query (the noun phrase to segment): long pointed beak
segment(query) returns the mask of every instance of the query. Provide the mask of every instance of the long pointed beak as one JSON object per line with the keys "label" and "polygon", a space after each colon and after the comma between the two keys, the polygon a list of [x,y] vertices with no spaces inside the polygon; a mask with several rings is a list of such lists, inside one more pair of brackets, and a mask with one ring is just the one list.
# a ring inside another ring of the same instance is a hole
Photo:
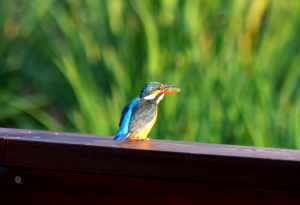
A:
{"label": "long pointed beak", "polygon": [[178,85],[180,84],[163,84],[163,88],[161,92],[162,93],[167,94],[180,92],[180,89],[176,88],[172,88],[172,86]]}

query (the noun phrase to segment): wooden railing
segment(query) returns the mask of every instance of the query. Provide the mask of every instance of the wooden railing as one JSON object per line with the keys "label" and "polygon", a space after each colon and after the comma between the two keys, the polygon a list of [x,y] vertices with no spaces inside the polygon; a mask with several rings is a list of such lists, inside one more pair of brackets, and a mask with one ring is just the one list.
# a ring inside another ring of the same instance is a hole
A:
{"label": "wooden railing", "polygon": [[148,142],[116,142],[112,140],[114,136],[107,136],[14,129],[0,128],[0,181],[1,187],[0,204],[85,204],[178,204],[300,204],[300,151],[294,150],[225,145],[158,140],[152,139]]}

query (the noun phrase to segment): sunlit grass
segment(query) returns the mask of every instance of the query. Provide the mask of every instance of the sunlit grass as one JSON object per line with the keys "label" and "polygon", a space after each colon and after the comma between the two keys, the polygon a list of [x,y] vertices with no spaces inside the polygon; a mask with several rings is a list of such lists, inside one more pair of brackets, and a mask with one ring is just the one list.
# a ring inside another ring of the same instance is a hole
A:
{"label": "sunlit grass", "polygon": [[158,120],[148,137],[155,138],[215,143],[235,144],[300,149],[300,43],[299,39],[300,27],[300,1],[265,1],[261,0],[247,1],[186,1],[176,0],[144,1],[136,0],[126,1],[118,0],[100,1],[96,0],[60,1],[53,0],[31,1],[12,0],[0,2],[0,67],[0,126],[63,131],[75,131],[94,134],[115,135],[122,109],[127,102],[138,96],[143,85],[151,81],[158,81],[164,83],[180,83],[181,92],[166,96],[159,106]]}

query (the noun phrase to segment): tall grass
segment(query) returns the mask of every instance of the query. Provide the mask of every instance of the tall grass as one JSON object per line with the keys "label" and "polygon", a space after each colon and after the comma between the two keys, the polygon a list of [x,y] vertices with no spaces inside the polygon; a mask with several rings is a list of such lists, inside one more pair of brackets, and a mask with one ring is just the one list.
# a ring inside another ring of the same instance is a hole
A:
{"label": "tall grass", "polygon": [[158,81],[164,83],[180,83],[181,92],[166,96],[160,104],[157,122],[149,135],[150,138],[272,147],[293,148],[300,149],[300,15],[300,1],[270,1],[264,0],[242,1],[237,0],[231,1],[162,0],[158,1],[122,0],[91,0],[61,1],[55,0],[33,1],[12,0],[0,2],[0,87],[0,126],[90,133],[108,135],[116,135],[121,110],[127,102],[138,96],[143,85],[151,81]]}

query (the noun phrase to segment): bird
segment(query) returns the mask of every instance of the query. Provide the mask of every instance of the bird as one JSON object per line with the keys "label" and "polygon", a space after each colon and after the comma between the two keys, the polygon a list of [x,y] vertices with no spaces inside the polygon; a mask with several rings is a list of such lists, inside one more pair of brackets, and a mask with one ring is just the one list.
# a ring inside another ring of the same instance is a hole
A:
{"label": "bird", "polygon": [[174,93],[180,92],[180,89],[171,87],[180,84],[164,84],[157,82],[150,82],[143,86],[139,97],[137,97],[128,103],[126,105],[123,109],[121,114],[121,118],[119,124],[119,129],[113,140],[120,141],[126,140],[130,139],[130,141],[147,141],[151,140],[147,136],[150,131],[155,123],[157,116],[158,104],[163,98],[165,94]]}

